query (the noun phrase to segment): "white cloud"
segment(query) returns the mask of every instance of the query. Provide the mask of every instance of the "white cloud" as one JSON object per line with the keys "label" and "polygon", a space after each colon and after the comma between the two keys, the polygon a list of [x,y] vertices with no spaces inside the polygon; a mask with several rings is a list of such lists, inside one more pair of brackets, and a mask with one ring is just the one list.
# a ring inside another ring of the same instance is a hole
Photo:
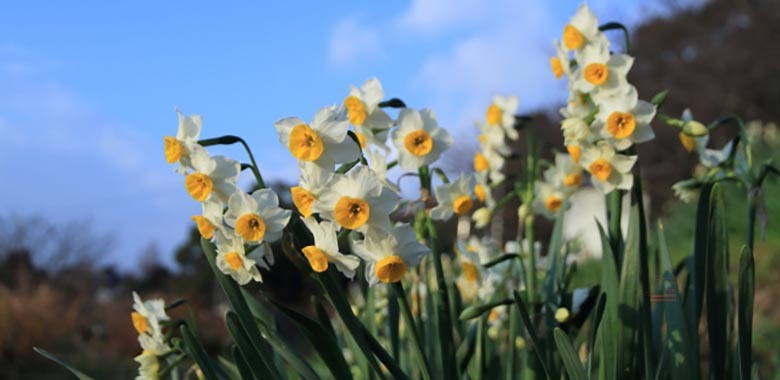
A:
{"label": "white cloud", "polygon": [[353,16],[337,22],[332,30],[330,38],[328,54],[330,63],[337,65],[344,65],[353,64],[360,60],[370,59],[379,56],[382,52],[378,30],[362,23],[361,18],[357,16]]}
{"label": "white cloud", "polygon": [[495,14],[499,10],[482,0],[413,0],[410,6],[397,20],[397,25],[410,31],[432,33],[438,33],[455,28],[460,28],[477,23]]}

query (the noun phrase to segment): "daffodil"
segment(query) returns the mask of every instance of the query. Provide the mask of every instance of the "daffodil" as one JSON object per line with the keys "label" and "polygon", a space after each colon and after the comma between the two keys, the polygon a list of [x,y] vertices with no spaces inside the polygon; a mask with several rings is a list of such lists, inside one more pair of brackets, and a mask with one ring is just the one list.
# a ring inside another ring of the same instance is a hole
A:
{"label": "daffodil", "polygon": [[252,243],[273,242],[279,239],[282,235],[283,230],[289,221],[291,215],[291,211],[280,208],[277,195],[271,189],[259,189],[250,195],[240,190],[235,192],[228,200],[228,209],[224,216],[226,224],[234,228],[237,235],[247,242]]}
{"label": "daffodil", "polygon": [[215,231],[223,228],[223,204],[219,201],[215,199],[211,199],[201,203],[202,209],[202,214],[193,216],[190,218],[195,224],[200,234],[203,238],[211,240],[214,236]]}
{"label": "daffodil", "polygon": [[584,48],[579,59],[580,65],[574,75],[574,83],[575,89],[583,93],[588,93],[597,104],[600,100],[611,96],[615,96],[628,91],[628,84],[626,76],[633,63],[633,58],[624,54],[610,54],[607,42],[589,45]]}
{"label": "daffodil", "polygon": [[429,248],[417,241],[414,229],[408,224],[394,226],[391,233],[382,233],[367,235],[364,240],[353,243],[353,251],[366,262],[366,269],[365,276],[371,286],[380,282],[389,284],[401,281],[409,269],[418,265],[426,254],[430,252]]}
{"label": "daffodil", "polygon": [[344,100],[344,106],[347,110],[350,123],[354,126],[356,134],[363,149],[367,148],[369,144],[373,144],[387,151],[389,149],[385,144],[388,134],[389,129],[393,126],[393,121],[383,109],[377,106],[384,97],[384,93],[380,81],[376,78],[372,78],[368,80],[359,88],[352,86],[351,87],[349,96]]}
{"label": "daffodil", "polygon": [[470,176],[465,175],[465,173],[461,173],[459,177],[453,182],[435,187],[434,191],[438,204],[430,212],[431,217],[436,220],[446,220],[452,217],[453,213],[459,216],[464,216],[470,212],[474,204],[473,194],[474,184],[474,179]]}
{"label": "daffodil", "polygon": [[299,178],[299,185],[290,188],[292,200],[301,215],[308,217],[312,215],[312,205],[318,200],[319,196],[326,188],[330,180],[334,176],[331,170],[322,168],[311,162],[299,161],[299,167],[300,171]]}
{"label": "daffodil", "polygon": [[354,278],[355,270],[359,265],[361,261],[355,256],[349,256],[344,254],[339,251],[337,236],[337,231],[338,227],[335,223],[328,221],[322,221],[318,223],[313,217],[301,219],[312,234],[314,238],[314,244],[303,248],[302,252],[315,272],[323,272],[327,270],[329,263],[333,263],[339,271],[349,278]]}
{"label": "daffodil", "polygon": [[254,258],[250,258],[246,253],[242,239],[238,236],[230,234],[223,234],[221,231],[216,234],[216,241],[217,255],[215,260],[217,266],[221,272],[232,277],[239,285],[245,285],[251,280],[262,282],[262,277],[258,267],[256,266],[257,262]]}
{"label": "daffodil", "polygon": [[483,149],[474,155],[473,164],[474,171],[478,174],[488,176],[493,183],[501,183],[505,178],[503,171],[506,159],[499,151],[491,149],[488,147],[483,147]]}
{"label": "daffodil", "polygon": [[596,108],[589,94],[578,90],[576,85],[576,80],[571,80],[569,83],[569,95],[566,107],[559,109],[559,113],[565,118],[577,118],[584,119]]}
{"label": "daffodil", "polygon": [[165,302],[161,299],[156,299],[143,301],[137,293],[133,292],[134,305],[133,306],[134,311],[131,314],[132,323],[134,327],[139,334],[151,334],[161,329],[159,322],[170,320],[165,310]]}
{"label": "daffodil", "polygon": [[598,21],[594,13],[589,9],[588,5],[584,3],[579,8],[568,24],[564,28],[562,39],[563,45],[570,50],[579,50],[596,41],[601,34],[599,27]]}
{"label": "daffodil", "polygon": [[157,357],[154,353],[145,350],[133,360],[139,363],[138,374],[135,379],[138,380],[159,380],[159,361]]}
{"label": "daffodil", "polygon": [[300,161],[312,162],[325,169],[331,170],[335,164],[350,162],[357,160],[360,154],[358,143],[347,137],[349,122],[346,115],[346,108],[334,106],[327,106],[318,110],[310,124],[299,118],[295,117],[287,118],[277,121],[275,125],[281,144],[289,149],[292,155]]}
{"label": "daffodil", "polygon": [[627,190],[631,188],[633,183],[633,176],[631,173],[631,169],[637,160],[637,156],[630,156],[616,153],[612,145],[605,141],[601,141],[596,144],[586,149],[582,154],[581,165],[590,172],[592,181],[595,188],[605,194],[609,193],[615,189]]}
{"label": "daffodil", "polygon": [[534,185],[534,197],[533,206],[534,212],[541,214],[550,219],[556,218],[563,205],[566,197],[565,193],[561,188],[549,183],[545,181],[536,181]]}
{"label": "daffodil", "polygon": [[556,55],[550,59],[551,70],[553,73],[556,79],[560,79],[564,75],[569,76],[571,72],[570,67],[570,61],[568,52],[562,45],[559,41],[555,41]]}
{"label": "daffodil", "polygon": [[[683,130],[679,132],[678,136],[681,143],[686,150],[690,153],[695,151],[700,152],[704,151],[709,140],[709,135],[706,126],[693,119],[693,116],[690,110],[686,108],[683,112],[681,120],[684,124]],[[688,130],[692,132],[699,132],[696,134],[689,134]],[[688,127],[686,131],[685,125]]]}
{"label": "daffodil", "polygon": [[439,127],[435,114],[432,110],[424,109],[420,111],[405,108],[400,111],[397,122],[398,127],[391,132],[391,136],[393,143],[398,150],[398,160],[400,168],[404,170],[416,170],[421,167],[435,162],[443,152],[453,144],[453,139],[447,131]]}
{"label": "daffodil", "polygon": [[476,199],[480,202],[488,206],[492,206],[495,205],[495,200],[492,193],[492,189],[488,181],[488,176],[484,173],[475,173],[474,177],[475,181],[473,192]]}
{"label": "daffodil", "polygon": [[207,201],[210,197],[214,197],[221,202],[226,202],[229,196],[237,190],[236,183],[240,173],[240,163],[224,156],[209,156],[205,149],[199,146],[193,146],[190,155],[193,172],[189,173],[185,178],[185,188],[192,198],[200,202]]}
{"label": "daffodil", "polygon": [[656,112],[655,106],[646,101],[638,100],[637,89],[633,86],[629,86],[629,90],[626,94],[603,99],[600,103],[594,127],[602,138],[608,139],[618,150],[624,150],[634,144],[648,141],[654,138],[654,133],[650,124]]}
{"label": "daffodil", "polygon": [[573,161],[570,155],[561,153],[555,153],[555,165],[544,172],[544,178],[547,183],[551,184],[555,187],[561,189],[566,195],[570,194],[580,186],[582,182],[582,167]]}
{"label": "daffodil", "polygon": [[176,170],[183,174],[189,166],[190,168],[190,152],[193,146],[196,146],[200,136],[202,125],[202,118],[198,115],[193,115],[185,116],[177,109],[176,111],[178,116],[179,124],[176,136],[164,136],[164,152],[166,161],[171,164],[180,163],[180,167]]}
{"label": "daffodil", "polygon": [[504,133],[506,137],[512,140],[516,140],[519,135],[515,127],[515,114],[517,111],[519,104],[517,96],[510,96],[504,97],[499,95],[493,96],[493,101],[486,111],[486,124],[491,127],[499,127]]}
{"label": "daffodil", "polygon": [[390,212],[396,207],[400,197],[382,184],[371,170],[364,166],[360,166],[345,174],[335,174],[327,190],[322,193],[319,199],[312,207],[313,212],[319,213],[321,217],[335,222],[343,228],[366,233],[370,227],[390,232],[392,228],[389,217]]}

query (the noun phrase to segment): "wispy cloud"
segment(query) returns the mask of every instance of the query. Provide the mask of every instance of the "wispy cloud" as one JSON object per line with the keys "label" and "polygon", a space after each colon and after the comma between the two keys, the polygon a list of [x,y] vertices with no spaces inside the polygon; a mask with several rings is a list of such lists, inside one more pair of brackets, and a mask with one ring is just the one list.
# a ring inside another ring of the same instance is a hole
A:
{"label": "wispy cloud", "polygon": [[361,60],[366,60],[374,58],[382,54],[381,41],[377,30],[373,27],[363,22],[362,18],[358,15],[354,15],[339,21],[335,24],[332,30],[329,43],[328,57],[331,64],[338,65],[347,65],[354,64]]}

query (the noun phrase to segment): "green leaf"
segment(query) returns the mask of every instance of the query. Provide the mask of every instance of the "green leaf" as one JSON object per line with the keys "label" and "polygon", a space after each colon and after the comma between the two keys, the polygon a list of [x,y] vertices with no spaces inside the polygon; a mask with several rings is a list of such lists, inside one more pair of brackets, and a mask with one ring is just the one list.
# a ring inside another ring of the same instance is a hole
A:
{"label": "green leaf", "polygon": [[599,230],[602,244],[602,277],[601,286],[603,294],[606,294],[606,301],[601,319],[599,323],[599,330],[601,335],[599,375],[601,379],[612,380],[617,378],[617,368],[618,332],[616,326],[618,322],[619,285],[619,281],[616,261],[610,245],[610,241],[600,223],[596,222]]}
{"label": "green leaf", "polygon": [[255,379],[278,378],[280,377],[276,374],[273,365],[273,358],[268,355],[259,354],[254,348],[249,338],[241,326],[236,313],[232,311],[228,311],[225,316],[225,320],[228,330],[233,338]]}
{"label": "green leaf", "polygon": [[550,372],[544,357],[539,346],[537,331],[531,321],[525,305],[520,295],[516,289],[513,293],[515,301],[520,313],[520,316],[527,333],[530,349],[534,351],[544,372],[546,377],[550,379]]}
{"label": "green leaf", "polygon": [[465,372],[474,354],[476,346],[477,330],[478,332],[479,323],[473,323],[468,330],[463,340],[458,348],[457,353],[457,358],[461,372]]}
{"label": "green leaf", "polygon": [[296,324],[301,332],[307,337],[335,378],[340,379],[353,379],[350,368],[343,356],[342,351],[331,332],[327,329],[304,315],[286,307],[280,303],[274,302],[274,305]]}
{"label": "green leaf", "polygon": [[571,380],[585,380],[587,377],[584,371],[576,351],[569,338],[564,331],[556,327],[554,330],[554,335],[556,346],[560,355],[567,373]]}
{"label": "green leaf", "polygon": [[204,376],[208,380],[216,380],[217,378],[216,373],[209,358],[206,353],[205,350],[201,344],[193,334],[186,322],[182,322],[180,326],[180,332],[187,352],[200,368]]}
{"label": "green leaf", "polygon": [[743,246],[740,256],[739,273],[739,285],[738,324],[738,328],[739,366],[741,379],[745,380],[751,379],[752,355],[752,329],[755,277],[754,259],[751,251],[747,246]]}
{"label": "green leaf", "polygon": [[34,351],[48,359],[58,364],[68,370],[80,380],[94,380],[94,379],[68,364],[55,355],[43,349],[37,347],[33,347]]}
{"label": "green leaf", "polygon": [[698,357],[694,356],[690,343],[694,339],[698,339],[698,336],[693,337],[687,325],[682,302],[674,274],[663,226],[659,224],[658,233],[660,258],[662,267],[662,299],[666,323],[666,339],[664,353],[665,359],[669,365],[671,378],[676,379],[695,379],[698,373],[693,367],[698,367]]}
{"label": "green leaf", "polygon": [[639,365],[643,355],[641,343],[641,329],[642,319],[641,314],[642,288],[640,282],[640,219],[639,206],[635,204],[631,206],[628,231],[620,275],[619,295],[617,309],[617,350],[616,361],[618,378],[637,378],[641,376]]}
{"label": "green leaf", "polygon": [[[223,368],[225,373],[230,380],[235,379],[240,380],[245,378],[240,371],[235,362],[231,362],[228,358],[220,355],[217,357],[217,361],[222,368]],[[230,351],[237,348],[234,344]]]}
{"label": "green leaf", "polygon": [[252,372],[246,360],[238,347],[235,344],[232,348],[232,352],[236,365],[237,371],[239,372],[241,380],[256,379]]}
{"label": "green leaf", "polygon": [[[267,352],[266,342],[259,330],[258,325],[243,294],[239,285],[231,278],[222,273],[220,269],[216,266],[216,252],[212,243],[202,237],[201,242],[201,246],[214,275],[224,292],[226,297],[237,317],[240,324],[255,352],[254,357],[264,357]],[[303,376],[307,379],[317,379],[316,374],[312,377],[306,377],[314,372],[307,365],[307,368],[296,368],[296,370],[308,371]]]}
{"label": "green leaf", "polygon": [[444,274],[441,258],[441,249],[438,240],[438,234],[433,220],[427,216],[427,229],[431,253],[430,258],[433,262],[437,281],[437,288],[432,292],[435,299],[438,333],[440,342],[441,358],[441,364],[443,371],[443,377],[448,379],[459,377],[457,373],[457,363],[453,338],[453,319],[450,307],[447,283]]}
{"label": "green leaf", "polygon": [[[556,284],[559,277],[560,260],[559,258],[563,244],[564,213],[559,213],[555,222],[548,249],[547,256],[550,260],[550,264],[543,287],[545,302],[551,305],[557,305],[559,295],[556,289]],[[566,201],[561,209],[565,210],[568,206],[568,201]]]}
{"label": "green leaf", "polygon": [[729,331],[729,322],[727,316],[727,312],[730,306],[729,298],[728,269],[728,233],[725,223],[725,206],[721,186],[717,184],[713,186],[710,202],[710,213],[709,236],[707,247],[708,266],[707,270],[706,287],[707,324],[710,350],[710,374],[727,374],[727,351],[730,346]]}

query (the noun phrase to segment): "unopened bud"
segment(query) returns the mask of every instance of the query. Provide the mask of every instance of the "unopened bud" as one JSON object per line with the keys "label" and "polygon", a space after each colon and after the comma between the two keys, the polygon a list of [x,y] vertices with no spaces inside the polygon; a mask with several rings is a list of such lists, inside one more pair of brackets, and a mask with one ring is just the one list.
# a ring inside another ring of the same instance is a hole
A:
{"label": "unopened bud", "polygon": [[562,323],[569,319],[570,314],[568,309],[564,307],[563,307],[556,309],[555,315],[555,319],[560,323]]}
{"label": "unopened bud", "polygon": [[683,125],[683,133],[693,137],[699,137],[706,136],[709,132],[706,126],[699,122],[694,120],[691,120]]}
{"label": "unopened bud", "polygon": [[492,212],[490,208],[483,207],[476,210],[472,215],[472,219],[474,222],[476,228],[483,228],[489,224],[492,216]]}
{"label": "unopened bud", "polygon": [[518,209],[518,217],[520,221],[524,220],[529,214],[530,216],[530,209],[528,205],[528,204],[523,203]]}

